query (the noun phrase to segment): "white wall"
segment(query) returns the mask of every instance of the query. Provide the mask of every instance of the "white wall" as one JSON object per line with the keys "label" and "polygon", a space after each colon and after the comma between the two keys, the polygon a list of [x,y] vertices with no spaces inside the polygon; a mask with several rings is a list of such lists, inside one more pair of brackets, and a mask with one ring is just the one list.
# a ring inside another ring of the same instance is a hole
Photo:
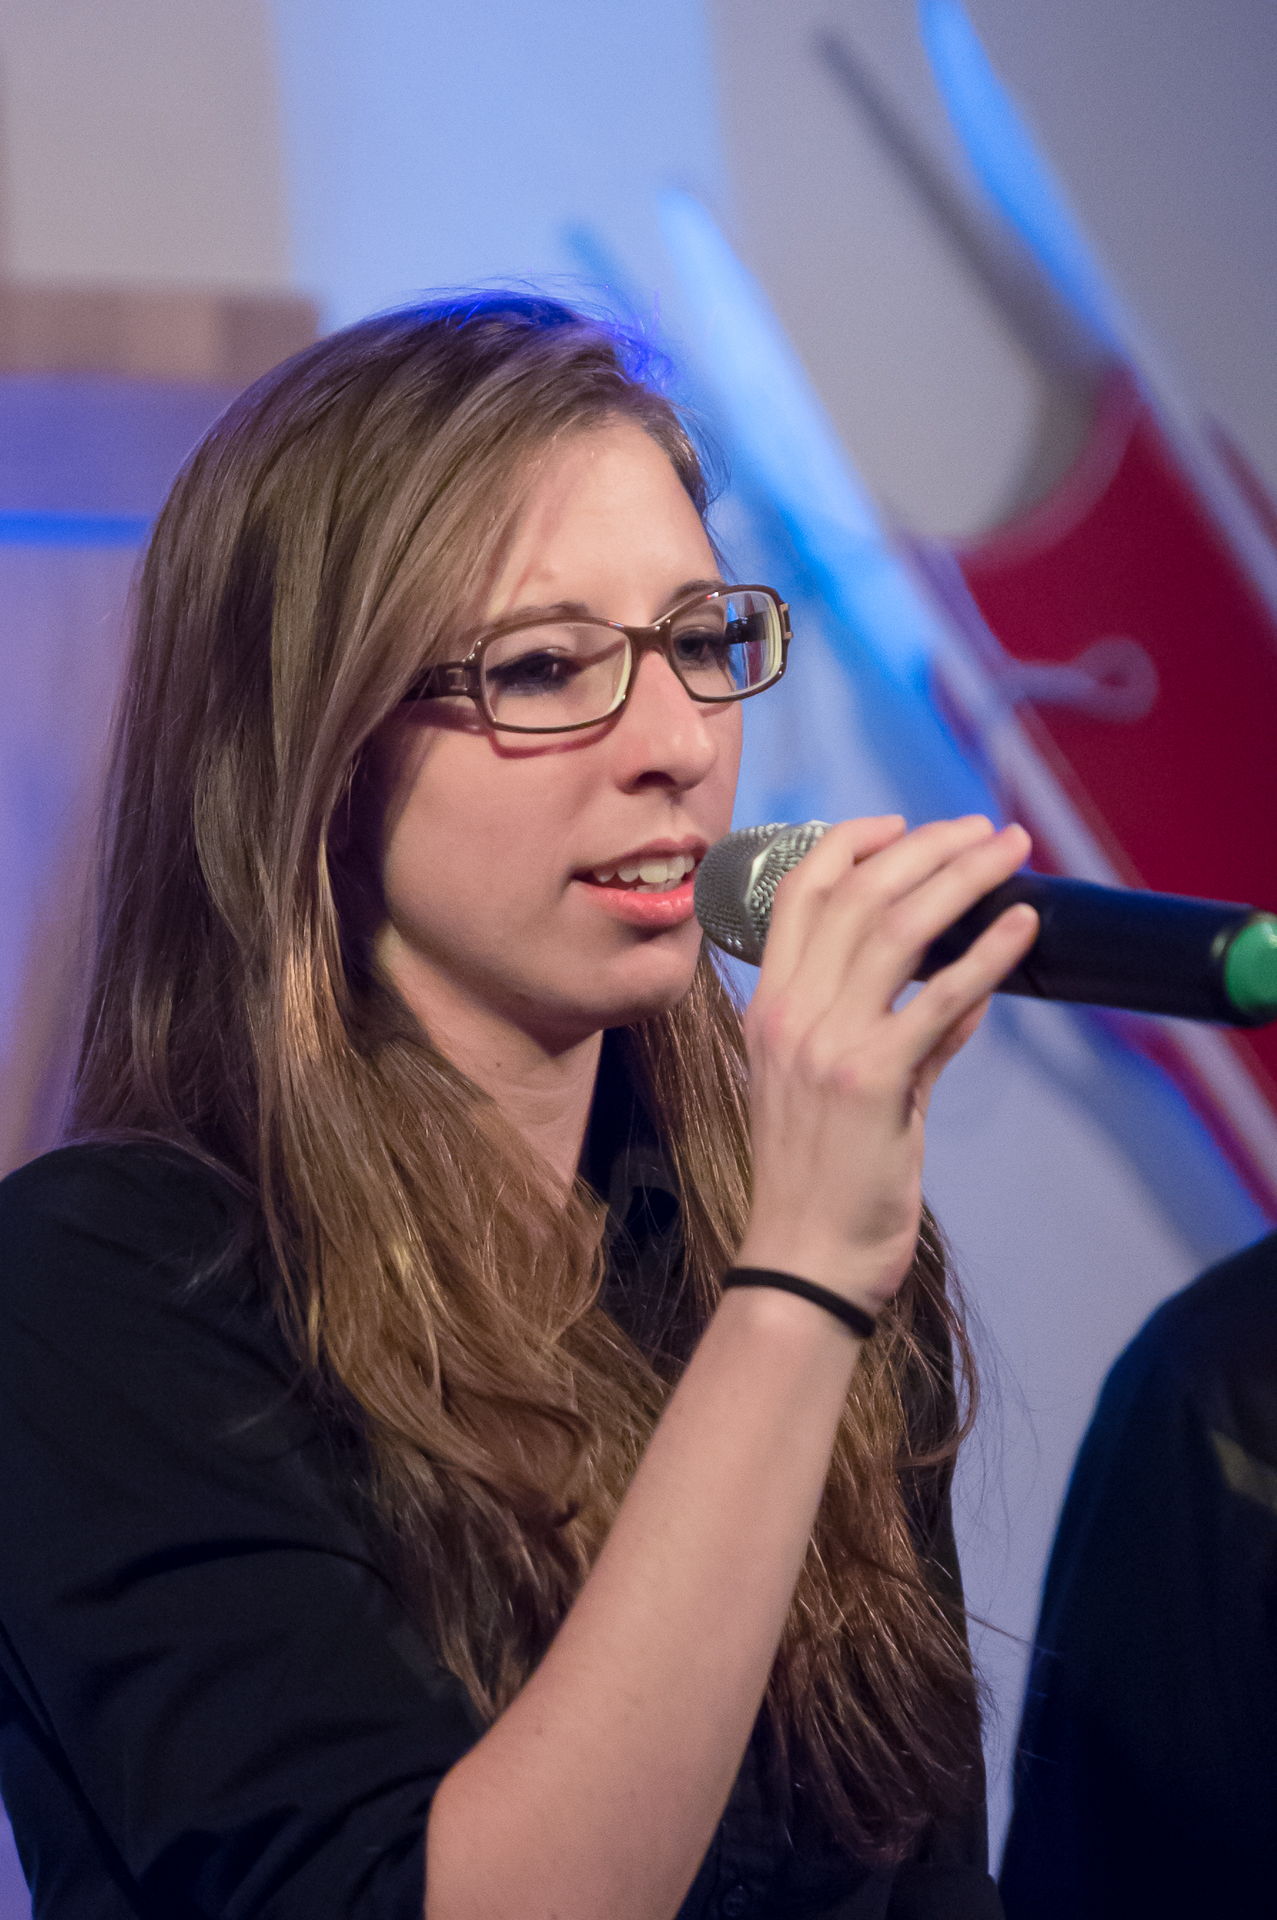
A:
{"label": "white wall", "polygon": [[726,179],[717,132],[711,50],[700,7],[682,0],[561,0],[551,7],[522,0],[490,0],[482,7],[384,0],[275,0],[298,270],[335,325],[426,288],[494,279],[576,277],[582,272],[567,231],[580,222],[625,235],[639,271],[654,288],[663,274],[651,202],[654,189],[672,180],[720,204]]}
{"label": "white wall", "polygon": [[264,0],[6,0],[0,11],[0,272],[18,280],[50,282],[211,285],[230,290],[271,291],[289,287],[293,276],[270,16]]}

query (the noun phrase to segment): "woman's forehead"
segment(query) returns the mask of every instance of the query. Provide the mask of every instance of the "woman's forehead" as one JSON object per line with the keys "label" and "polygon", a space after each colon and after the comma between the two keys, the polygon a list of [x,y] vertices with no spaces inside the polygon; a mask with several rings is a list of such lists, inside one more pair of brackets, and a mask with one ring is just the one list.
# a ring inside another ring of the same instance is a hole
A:
{"label": "woman's forehead", "polygon": [[666,453],[638,424],[621,419],[578,434],[552,448],[534,474],[492,584],[485,616],[493,620],[515,611],[574,603],[607,618],[627,617],[595,602],[598,597],[672,595],[683,581],[714,578],[717,568],[700,516]]}

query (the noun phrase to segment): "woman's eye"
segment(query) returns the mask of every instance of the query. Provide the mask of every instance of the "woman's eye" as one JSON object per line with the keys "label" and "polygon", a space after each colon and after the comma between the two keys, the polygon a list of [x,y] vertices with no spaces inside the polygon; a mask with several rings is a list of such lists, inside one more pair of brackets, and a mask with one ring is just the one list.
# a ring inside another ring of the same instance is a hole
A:
{"label": "woman's eye", "polygon": [[500,691],[506,693],[524,692],[533,693],[558,691],[568,686],[580,670],[579,663],[570,657],[546,650],[535,650],[488,668],[487,679]]}
{"label": "woman's eye", "polygon": [[681,629],[675,636],[674,643],[679,662],[690,666],[703,665],[720,665],[728,656],[730,645],[728,634],[721,628],[689,629]]}

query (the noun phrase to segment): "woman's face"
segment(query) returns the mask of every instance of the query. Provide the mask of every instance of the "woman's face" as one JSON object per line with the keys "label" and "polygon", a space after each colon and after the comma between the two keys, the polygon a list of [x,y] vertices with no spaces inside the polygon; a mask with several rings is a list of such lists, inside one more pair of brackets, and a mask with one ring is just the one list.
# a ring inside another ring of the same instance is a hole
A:
{"label": "woman's face", "polygon": [[[403,706],[387,724],[389,799],[383,846],[383,882],[388,918],[378,944],[382,961],[425,1023],[446,1035],[467,1011],[511,1024],[553,1051],[674,1004],[689,986],[701,939],[692,909],[692,879],[656,892],[649,878],[624,883],[616,870],[689,856],[695,861],[729,828],[742,739],[740,707],[694,704],[660,653],[643,654],[628,703],[619,716],[586,732],[536,737],[490,731],[468,698]],[[570,603],[591,614],[627,624],[649,625],[690,592],[718,580],[718,569],[699,517],[664,453],[636,424],[620,422],[575,436],[551,455],[533,488],[486,609],[486,619]]]}

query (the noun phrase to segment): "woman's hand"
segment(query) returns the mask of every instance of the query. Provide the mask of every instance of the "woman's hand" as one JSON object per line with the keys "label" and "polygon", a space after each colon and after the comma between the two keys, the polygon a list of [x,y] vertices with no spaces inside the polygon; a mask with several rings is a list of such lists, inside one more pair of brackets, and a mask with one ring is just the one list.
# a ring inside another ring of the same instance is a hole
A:
{"label": "woman's hand", "polygon": [[911,1264],[920,1217],[924,1117],[935,1079],[976,1028],[992,991],[1026,953],[1037,933],[1038,917],[1027,905],[1012,906],[962,955],[897,1009],[894,1004],[930,942],[1023,863],[1032,843],[1019,825],[997,832],[982,815],[934,823],[907,833],[899,815],[847,822],[830,830],[778,886],[760,980],[745,1021],[750,1067],[755,1198],[739,1264],[792,1272],[836,1290],[874,1312],[892,1296]]}

